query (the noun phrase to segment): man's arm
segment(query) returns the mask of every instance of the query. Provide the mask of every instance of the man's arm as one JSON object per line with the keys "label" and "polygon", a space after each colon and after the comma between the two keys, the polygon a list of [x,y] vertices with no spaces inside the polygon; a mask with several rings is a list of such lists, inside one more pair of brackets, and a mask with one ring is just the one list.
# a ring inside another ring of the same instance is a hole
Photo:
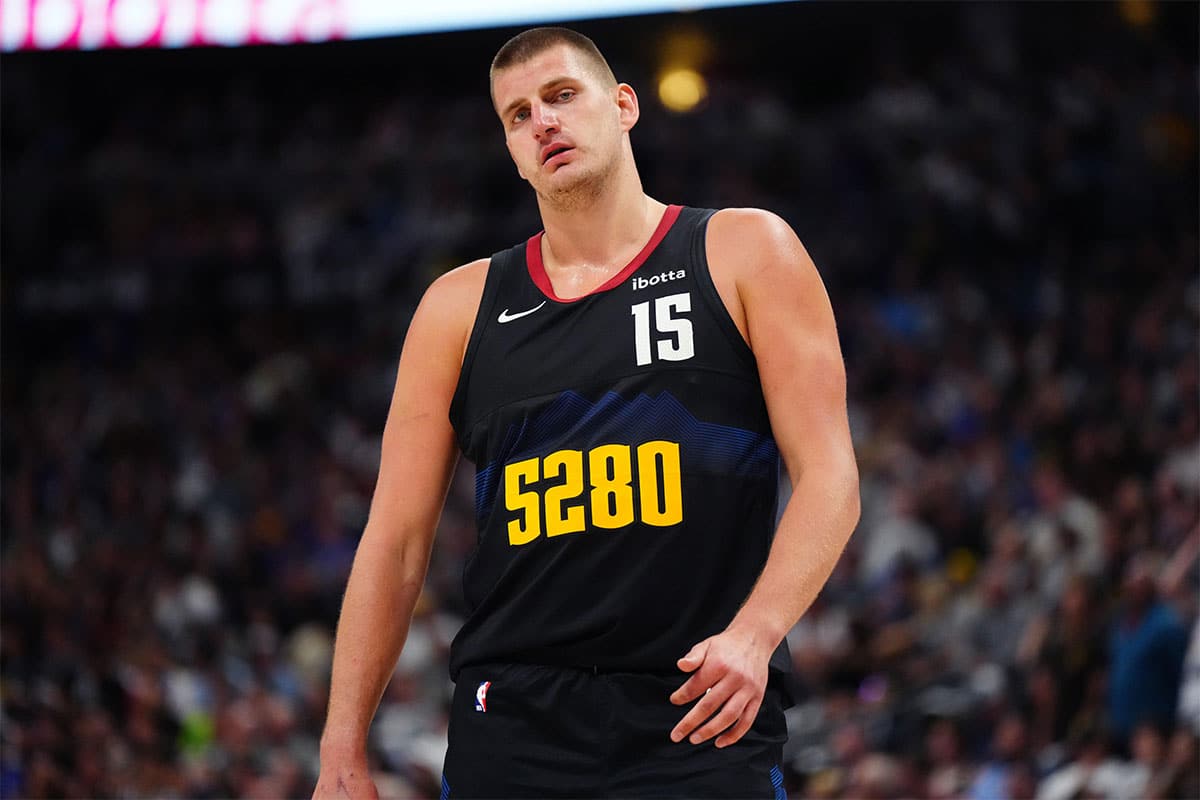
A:
{"label": "man's arm", "polygon": [[682,670],[693,674],[670,698],[678,705],[703,697],[672,731],[672,740],[698,743],[717,735],[716,746],[723,747],[738,741],[752,725],[764,695],[769,656],[816,597],[835,566],[859,517],[858,473],[848,425],[845,370],[830,301],[815,266],[792,229],[780,217],[755,209],[730,209],[714,215],[709,224],[707,248],[711,270],[725,303],[755,354],[772,428],[794,490],[779,524],[765,567],[747,600],[725,631],[699,643],[678,662]]}
{"label": "man's arm", "polygon": [[321,743],[321,774],[313,797],[377,796],[367,773],[366,742],[368,730],[407,635],[413,610],[424,583],[435,530],[458,453],[448,415],[488,264],[485,258],[440,277],[425,293],[407,332],[383,438],[379,473],[367,524],[357,550],[346,591],[336,637],[328,713]]}

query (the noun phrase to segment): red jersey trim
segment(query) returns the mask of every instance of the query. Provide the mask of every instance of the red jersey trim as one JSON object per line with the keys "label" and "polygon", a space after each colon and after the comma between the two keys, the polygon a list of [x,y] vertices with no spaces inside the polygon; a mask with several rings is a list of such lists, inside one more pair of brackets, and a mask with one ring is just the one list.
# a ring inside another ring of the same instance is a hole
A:
{"label": "red jersey trim", "polygon": [[682,209],[681,205],[669,205],[648,242],[634,258],[615,275],[603,284],[590,292],[577,298],[566,299],[558,297],[555,293],[543,263],[540,245],[544,230],[527,239],[526,250],[526,261],[529,274],[534,283],[548,298],[560,303],[568,303],[577,301],[589,296],[615,288],[627,279],[643,264],[665,236],[678,217]]}

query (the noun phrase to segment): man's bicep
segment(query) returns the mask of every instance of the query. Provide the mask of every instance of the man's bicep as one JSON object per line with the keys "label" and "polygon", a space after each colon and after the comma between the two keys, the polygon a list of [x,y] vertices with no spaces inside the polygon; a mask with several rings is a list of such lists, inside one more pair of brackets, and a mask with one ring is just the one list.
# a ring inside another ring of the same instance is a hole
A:
{"label": "man's bicep", "polygon": [[440,514],[457,455],[455,435],[449,420],[450,404],[459,379],[463,347],[473,314],[468,316],[464,309],[474,309],[470,301],[471,287],[447,275],[433,284],[422,300],[409,326],[398,367],[394,390],[382,440],[380,468],[371,511],[372,522],[391,533],[418,531],[430,537]]}
{"label": "man's bicep", "polygon": [[777,217],[757,225],[751,236],[758,244],[750,249],[754,261],[738,288],[747,314],[747,324],[773,429],[793,482],[804,470],[851,469],[853,460],[846,405],[846,374],[831,303],[815,265],[792,230]]}

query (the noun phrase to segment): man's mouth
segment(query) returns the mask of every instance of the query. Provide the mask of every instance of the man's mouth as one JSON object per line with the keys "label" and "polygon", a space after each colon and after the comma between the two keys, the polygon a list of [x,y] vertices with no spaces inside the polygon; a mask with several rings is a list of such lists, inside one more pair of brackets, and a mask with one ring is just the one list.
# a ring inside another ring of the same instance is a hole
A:
{"label": "man's mouth", "polygon": [[543,160],[543,165],[547,164],[556,156],[573,149],[572,147],[565,145],[560,145],[549,150],[546,154]]}

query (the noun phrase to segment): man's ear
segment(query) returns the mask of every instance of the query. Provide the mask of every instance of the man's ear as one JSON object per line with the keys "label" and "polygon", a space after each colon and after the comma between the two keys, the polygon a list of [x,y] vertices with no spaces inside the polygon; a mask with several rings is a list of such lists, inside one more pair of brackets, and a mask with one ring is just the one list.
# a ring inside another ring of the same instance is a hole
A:
{"label": "man's ear", "polygon": [[620,111],[620,123],[622,131],[628,131],[634,127],[640,117],[639,101],[635,91],[629,84],[619,83],[616,88],[618,106]]}

